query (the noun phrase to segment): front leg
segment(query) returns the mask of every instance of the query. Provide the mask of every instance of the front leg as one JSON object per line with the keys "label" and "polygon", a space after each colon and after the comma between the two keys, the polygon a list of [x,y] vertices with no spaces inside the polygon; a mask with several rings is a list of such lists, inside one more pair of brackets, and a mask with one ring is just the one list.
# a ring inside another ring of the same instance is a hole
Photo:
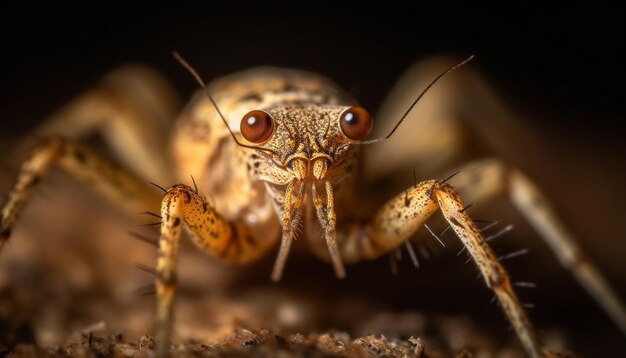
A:
{"label": "front leg", "polygon": [[543,357],[534,329],[510,284],[509,276],[469,216],[464,212],[462,203],[458,195],[451,186],[442,181],[433,180],[420,183],[386,203],[375,215],[370,222],[362,225],[350,225],[338,232],[338,240],[340,255],[345,262],[355,262],[377,258],[391,251],[408,240],[419,227],[439,208],[476,263],[487,285],[497,296],[506,315],[514,328],[526,351],[532,357]]}
{"label": "front leg", "polygon": [[179,243],[183,226],[187,227],[192,234],[193,241],[202,249],[228,262],[239,264],[249,263],[262,258],[274,244],[278,237],[258,237],[244,223],[227,221],[207,202],[205,197],[199,195],[194,189],[182,184],[177,184],[168,189],[162,201],[161,212],[162,221],[157,266],[156,290],[157,296],[156,339],[156,357],[168,357],[172,323],[172,307],[176,284],[176,268]]}

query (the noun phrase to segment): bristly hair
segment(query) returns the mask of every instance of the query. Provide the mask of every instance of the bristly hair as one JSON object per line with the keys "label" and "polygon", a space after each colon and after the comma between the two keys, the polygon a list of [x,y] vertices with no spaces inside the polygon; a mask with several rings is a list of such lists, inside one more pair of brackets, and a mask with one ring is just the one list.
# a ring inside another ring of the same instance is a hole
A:
{"label": "bristly hair", "polygon": [[133,231],[129,231],[128,234],[134,238],[147,243],[156,247],[160,246],[159,245],[158,239],[148,237]]}

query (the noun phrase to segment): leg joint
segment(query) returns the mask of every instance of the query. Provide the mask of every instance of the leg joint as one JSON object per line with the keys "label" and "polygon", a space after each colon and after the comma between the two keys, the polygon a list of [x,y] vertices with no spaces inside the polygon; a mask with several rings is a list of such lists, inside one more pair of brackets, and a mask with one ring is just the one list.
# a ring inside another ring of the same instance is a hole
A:
{"label": "leg joint", "polygon": [[184,197],[185,203],[190,203],[192,199],[192,195],[191,192],[195,194],[195,190],[188,186],[189,185],[181,184],[176,184],[167,189],[165,196],[168,197]]}
{"label": "leg joint", "polygon": [[157,284],[167,288],[174,288],[177,284],[177,279],[176,274],[172,274],[172,273],[168,274],[158,273],[157,275],[158,281],[157,279]]}
{"label": "leg joint", "polygon": [[53,152],[57,154],[61,153],[66,145],[67,141],[65,138],[59,135],[52,135],[41,140],[37,146],[35,147],[35,151],[44,150],[53,150]]}
{"label": "leg joint", "polygon": [[495,273],[488,275],[487,280],[488,287],[493,290],[497,289],[498,288],[510,288],[510,282],[508,276],[504,274],[500,273]]}

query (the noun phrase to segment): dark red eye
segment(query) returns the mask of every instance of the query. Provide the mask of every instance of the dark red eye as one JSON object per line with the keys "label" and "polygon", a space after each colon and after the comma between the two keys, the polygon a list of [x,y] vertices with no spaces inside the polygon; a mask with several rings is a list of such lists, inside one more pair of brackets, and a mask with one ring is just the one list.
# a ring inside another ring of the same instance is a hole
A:
{"label": "dark red eye", "polygon": [[345,110],[340,117],[340,125],[344,134],[348,139],[356,141],[361,140],[367,136],[371,132],[373,124],[372,117],[363,107],[354,106]]}
{"label": "dark red eye", "polygon": [[269,113],[259,110],[253,110],[245,115],[241,121],[240,128],[243,137],[250,142],[255,143],[261,143],[266,141],[272,135],[274,126],[274,120]]}

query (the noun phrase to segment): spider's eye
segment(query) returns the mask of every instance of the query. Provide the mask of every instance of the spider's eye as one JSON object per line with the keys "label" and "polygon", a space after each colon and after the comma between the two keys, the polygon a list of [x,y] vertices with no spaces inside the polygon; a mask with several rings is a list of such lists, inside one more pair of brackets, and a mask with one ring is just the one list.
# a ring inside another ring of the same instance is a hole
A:
{"label": "spider's eye", "polygon": [[240,126],[241,133],[246,140],[253,143],[262,143],[269,139],[273,132],[274,126],[274,119],[267,112],[259,110],[253,110],[245,115],[242,120]]}
{"label": "spider's eye", "polygon": [[364,139],[372,130],[373,122],[372,117],[363,107],[354,106],[343,111],[340,117],[340,127],[344,134],[348,139],[356,141]]}

